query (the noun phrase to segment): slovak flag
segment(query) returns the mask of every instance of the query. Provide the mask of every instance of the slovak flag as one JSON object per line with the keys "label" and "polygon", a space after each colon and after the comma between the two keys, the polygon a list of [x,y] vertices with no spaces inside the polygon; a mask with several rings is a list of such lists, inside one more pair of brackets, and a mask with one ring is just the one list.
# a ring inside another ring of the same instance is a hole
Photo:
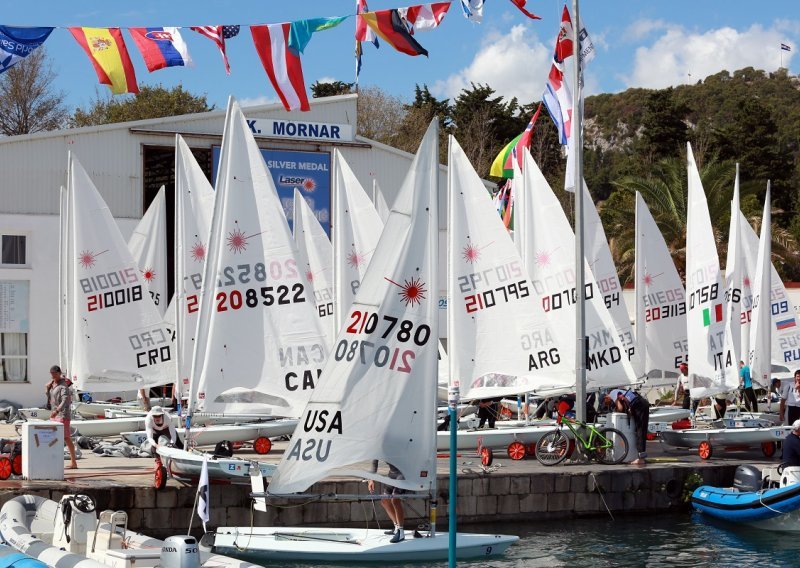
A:
{"label": "slovak flag", "polygon": [[178,66],[190,66],[192,63],[187,46],[177,27],[150,27],[146,28],[128,28],[150,72],[167,67]]}

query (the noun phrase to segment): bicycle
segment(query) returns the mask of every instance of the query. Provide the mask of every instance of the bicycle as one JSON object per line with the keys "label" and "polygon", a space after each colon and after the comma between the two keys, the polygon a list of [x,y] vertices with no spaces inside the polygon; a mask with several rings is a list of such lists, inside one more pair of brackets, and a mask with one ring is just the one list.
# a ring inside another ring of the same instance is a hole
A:
{"label": "bicycle", "polygon": [[[628,455],[628,441],[622,432],[614,428],[606,427],[598,428],[590,424],[567,417],[559,410],[557,421],[559,425],[556,429],[544,435],[536,444],[536,456],[539,462],[546,466],[555,465],[562,462],[570,455],[572,450],[570,438],[562,431],[565,424],[574,437],[576,444],[580,443],[587,456],[603,464],[612,465],[622,463]],[[588,437],[581,435],[581,430],[588,430]]]}

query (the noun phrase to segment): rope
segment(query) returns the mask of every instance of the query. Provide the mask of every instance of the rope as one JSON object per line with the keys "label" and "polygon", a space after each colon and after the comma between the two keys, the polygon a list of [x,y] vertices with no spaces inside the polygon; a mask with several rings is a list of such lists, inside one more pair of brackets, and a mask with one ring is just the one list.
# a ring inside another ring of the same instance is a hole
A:
{"label": "rope", "polygon": [[760,504],[769,510],[776,513],[780,514],[784,514],[785,512],[775,509],[763,502],[763,495],[765,491],[763,490],[762,490],[758,492]]}
{"label": "rope", "polygon": [[598,482],[594,473],[590,471],[590,475],[594,480],[596,489],[612,521],[615,520],[612,513],[605,500],[603,494],[602,490]]}

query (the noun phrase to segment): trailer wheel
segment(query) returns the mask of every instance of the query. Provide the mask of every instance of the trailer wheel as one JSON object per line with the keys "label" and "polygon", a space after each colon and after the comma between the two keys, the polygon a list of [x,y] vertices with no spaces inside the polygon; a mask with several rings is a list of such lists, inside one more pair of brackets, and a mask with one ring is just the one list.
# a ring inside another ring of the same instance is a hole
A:
{"label": "trailer wheel", "polygon": [[776,452],[776,443],[771,441],[761,443],[761,448],[762,452],[765,457],[770,458],[774,456]]}
{"label": "trailer wheel", "polygon": [[481,464],[486,467],[490,466],[493,462],[493,453],[491,449],[492,448],[482,447],[480,451],[480,456]]}
{"label": "trailer wheel", "polygon": [[528,443],[526,447],[526,454],[531,457],[535,457],[536,453],[536,443]]}
{"label": "trailer wheel", "polygon": [[11,476],[12,470],[12,464],[10,459],[6,456],[2,456],[0,459],[0,480],[7,480]]}
{"label": "trailer wheel", "polygon": [[154,474],[154,486],[156,490],[161,490],[166,486],[168,477],[167,470],[162,464],[157,464]]}
{"label": "trailer wheel", "polygon": [[12,472],[16,475],[22,475],[22,455],[18,453],[14,457],[12,461]]}
{"label": "trailer wheel", "polygon": [[517,461],[521,460],[526,456],[526,450],[525,445],[518,441],[514,441],[508,446],[507,451],[508,456],[513,460]]}
{"label": "trailer wheel", "polygon": [[254,442],[253,448],[256,453],[261,455],[266,454],[271,450],[272,444],[271,440],[267,437],[261,437],[257,438]]}
{"label": "trailer wheel", "polygon": [[703,460],[707,460],[711,458],[713,454],[713,450],[711,444],[707,441],[702,441],[699,445],[698,450],[698,454]]}

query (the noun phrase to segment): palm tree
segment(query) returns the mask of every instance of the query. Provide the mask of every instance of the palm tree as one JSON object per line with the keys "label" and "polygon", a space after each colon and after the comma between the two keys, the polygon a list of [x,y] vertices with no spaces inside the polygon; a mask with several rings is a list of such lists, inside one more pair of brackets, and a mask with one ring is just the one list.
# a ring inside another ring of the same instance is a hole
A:
{"label": "palm tree", "polygon": [[[688,191],[685,156],[663,159],[654,165],[649,176],[626,176],[613,184],[618,188],[602,207],[602,217],[611,237],[610,244],[622,280],[626,282],[633,277],[635,229],[635,191],[641,193],[662,233],[680,274],[684,276],[686,257],[686,225],[688,202]],[[727,249],[726,239],[730,217],[730,203],[733,191],[735,168],[734,163],[718,160],[714,156],[699,167],[700,178],[706,193],[711,221],[722,259]],[[753,189],[749,186],[741,189],[742,196],[752,193]]]}

